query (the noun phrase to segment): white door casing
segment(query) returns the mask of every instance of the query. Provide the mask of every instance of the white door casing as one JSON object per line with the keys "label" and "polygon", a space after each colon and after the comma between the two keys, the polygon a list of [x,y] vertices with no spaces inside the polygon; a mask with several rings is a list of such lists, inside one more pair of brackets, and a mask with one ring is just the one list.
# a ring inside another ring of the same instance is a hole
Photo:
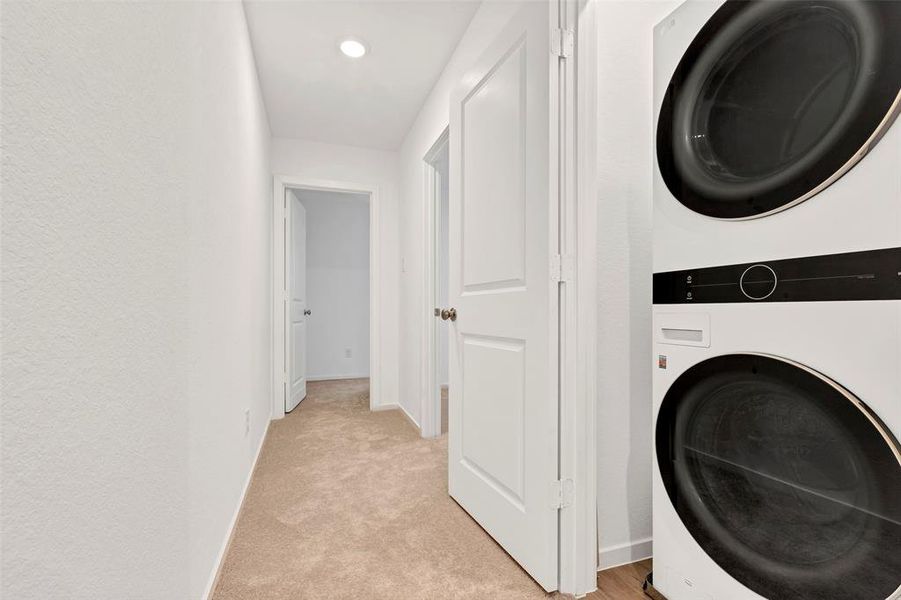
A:
{"label": "white door casing", "polygon": [[557,58],[550,53],[550,14],[548,4],[526,2],[479,60],[471,66],[451,100],[450,133],[450,266],[449,304],[458,311],[450,330],[449,494],[548,592],[558,587],[558,514],[556,496],[558,473],[558,283],[550,266],[558,251],[558,205],[556,185],[556,121],[552,114],[551,73],[557,69]]}
{"label": "white door casing", "polygon": [[290,319],[289,334],[289,362],[288,366],[289,382],[285,411],[290,412],[306,397],[306,356],[307,333],[306,312],[307,308],[306,277],[306,212],[304,206],[293,193],[288,193],[288,235],[290,252],[288,252],[288,315]]}
{"label": "white door casing", "polygon": [[370,410],[378,410],[384,406],[381,401],[381,325],[379,317],[381,313],[381,251],[379,186],[366,183],[318,179],[295,175],[275,174],[273,179],[272,280],[272,382],[272,419],[283,419],[290,394],[290,337],[289,290],[291,275],[289,261],[291,250],[289,233],[290,223],[288,189],[303,189],[368,194],[370,215],[369,248],[370,290],[369,294],[370,360]]}

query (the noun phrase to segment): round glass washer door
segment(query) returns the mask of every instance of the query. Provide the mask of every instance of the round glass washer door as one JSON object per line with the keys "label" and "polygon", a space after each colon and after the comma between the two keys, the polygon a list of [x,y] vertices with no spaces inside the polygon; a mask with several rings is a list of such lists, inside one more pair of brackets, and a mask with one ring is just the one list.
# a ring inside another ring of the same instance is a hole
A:
{"label": "round glass washer door", "polygon": [[855,600],[887,600],[901,593],[901,448],[884,424],[860,401],[835,382],[795,362],[763,355],[736,354],[716,357],[697,364],[678,377],[664,398],[656,425],[656,448],[659,468],[668,497],[685,527],[708,556],[740,583],[768,599]]}
{"label": "round glass washer door", "polygon": [[744,219],[767,215],[806,200],[836,181],[869,151],[893,123],[901,105],[901,2],[877,0],[791,0],[743,1],[729,0],[714,14],[691,43],[671,78],[659,115],[656,142],[659,171],[676,200],[697,213],[721,219]]}

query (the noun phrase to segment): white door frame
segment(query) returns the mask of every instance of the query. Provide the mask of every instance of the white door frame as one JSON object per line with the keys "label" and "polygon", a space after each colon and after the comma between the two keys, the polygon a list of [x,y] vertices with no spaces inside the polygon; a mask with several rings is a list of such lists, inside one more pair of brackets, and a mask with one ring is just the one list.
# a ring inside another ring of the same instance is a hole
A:
{"label": "white door frame", "polygon": [[441,432],[440,396],[438,396],[437,367],[437,322],[433,311],[437,306],[437,254],[435,250],[437,243],[437,173],[432,163],[449,143],[449,126],[446,126],[441,134],[423,158],[423,179],[425,204],[423,212],[424,246],[422,250],[424,259],[424,290],[423,297],[424,305],[421,313],[423,317],[423,333],[421,342],[422,370],[420,380],[423,386],[421,390],[420,428],[422,437],[427,438],[440,436]]}
{"label": "white door frame", "polygon": [[560,60],[561,121],[560,119],[561,251],[571,256],[572,280],[565,282],[561,299],[561,335],[560,478],[574,480],[573,503],[560,512],[560,590],[577,595],[589,593],[597,588],[598,545],[597,518],[598,497],[597,478],[597,422],[598,384],[597,377],[598,317],[597,289],[598,203],[596,173],[598,61],[597,16],[597,0],[558,0],[560,28],[575,31],[573,60]]}
{"label": "white door frame", "polygon": [[[560,94],[551,103],[559,111],[558,138],[551,141],[553,151],[560,150],[557,181],[560,195],[560,245],[563,256],[564,282],[561,288],[559,324],[560,423],[559,478],[573,480],[573,500],[560,511],[559,592],[580,596],[595,590],[598,560],[597,535],[597,311],[597,185],[595,179],[597,132],[596,100],[597,72],[596,0],[558,0],[552,3],[552,22],[556,19],[562,29],[575,31],[573,56],[560,60],[556,78]],[[423,231],[422,316],[421,429],[423,437],[440,436],[440,412],[434,396],[437,385],[435,377],[435,260],[435,172],[430,163],[446,141],[448,133],[446,128],[423,158]]]}
{"label": "white door frame", "polygon": [[299,176],[274,175],[273,182],[272,265],[272,286],[272,419],[279,419],[285,416],[286,348],[286,269],[285,224],[286,214],[285,205],[287,188],[365,194],[369,195],[369,227],[370,231],[369,256],[370,368],[370,410],[376,410],[381,407],[380,338],[380,265],[379,188],[375,185],[360,183],[312,179]]}

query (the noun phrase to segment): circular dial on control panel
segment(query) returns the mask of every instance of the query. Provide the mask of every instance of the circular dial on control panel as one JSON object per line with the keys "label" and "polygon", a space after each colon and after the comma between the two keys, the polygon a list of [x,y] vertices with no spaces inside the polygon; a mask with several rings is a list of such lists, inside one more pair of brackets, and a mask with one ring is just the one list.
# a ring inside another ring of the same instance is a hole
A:
{"label": "circular dial on control panel", "polygon": [[747,268],[743,273],[740,279],[740,288],[743,294],[748,298],[752,300],[763,300],[767,298],[775,291],[778,280],[776,275],[772,268],[763,264],[756,264]]}

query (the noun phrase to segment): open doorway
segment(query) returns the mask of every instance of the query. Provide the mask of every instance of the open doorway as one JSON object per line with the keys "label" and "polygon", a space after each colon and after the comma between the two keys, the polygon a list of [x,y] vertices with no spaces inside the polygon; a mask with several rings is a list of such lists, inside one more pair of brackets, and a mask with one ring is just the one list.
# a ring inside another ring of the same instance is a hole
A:
{"label": "open doorway", "polygon": [[449,306],[449,135],[447,128],[439,137],[424,158],[426,174],[426,238],[426,258],[428,267],[427,319],[425,326],[427,333],[424,365],[425,373],[424,380],[426,388],[421,412],[423,416],[421,429],[423,437],[434,437],[448,432],[449,381],[449,315],[445,312]]}
{"label": "open doorway", "polygon": [[307,383],[328,381],[357,380],[369,389],[369,408],[379,409],[378,310],[378,264],[377,257],[378,228],[374,227],[378,198],[378,189],[365,185],[307,180],[278,176],[275,182],[275,224],[273,241],[274,267],[273,352],[275,356],[273,378],[273,417],[278,418],[292,411],[306,396]]}
{"label": "open doorway", "polygon": [[290,188],[286,192],[290,218],[288,225],[290,323],[288,328],[289,392],[286,397],[286,412],[292,410],[303,398],[307,382],[369,378],[369,194],[316,189]]}

